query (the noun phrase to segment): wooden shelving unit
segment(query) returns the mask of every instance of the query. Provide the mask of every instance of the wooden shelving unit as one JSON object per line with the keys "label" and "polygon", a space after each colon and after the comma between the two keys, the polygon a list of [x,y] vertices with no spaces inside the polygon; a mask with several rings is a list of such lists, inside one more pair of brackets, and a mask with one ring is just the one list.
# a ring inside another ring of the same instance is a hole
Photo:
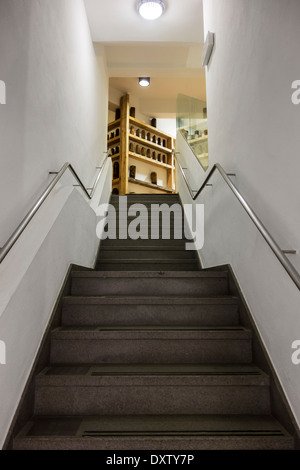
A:
{"label": "wooden shelving unit", "polygon": [[[120,107],[120,118],[108,124],[108,139],[107,143],[113,165],[113,192],[122,195],[134,192],[142,186],[145,192],[157,193],[171,193],[175,192],[175,167],[173,151],[174,147],[174,138],[152,126],[138,120],[130,116],[129,99],[129,95],[125,95],[121,98]],[[130,166],[136,166],[136,173],[140,173],[139,169],[145,172],[144,176],[145,180],[130,176]],[[157,178],[161,183],[162,179],[166,184],[155,184],[151,181],[150,174],[157,172],[161,175]]]}

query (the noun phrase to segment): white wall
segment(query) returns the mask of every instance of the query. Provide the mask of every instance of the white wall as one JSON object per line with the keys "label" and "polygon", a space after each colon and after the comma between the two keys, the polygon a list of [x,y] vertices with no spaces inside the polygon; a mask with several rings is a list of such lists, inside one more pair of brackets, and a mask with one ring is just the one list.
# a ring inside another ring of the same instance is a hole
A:
{"label": "white wall", "polygon": [[[87,187],[93,186],[96,176],[96,167],[101,164],[106,149],[108,86],[104,49],[98,50],[96,59],[82,0],[24,0],[5,0],[0,2],[0,77],[7,85],[7,104],[0,107],[0,155],[1,161],[0,184],[0,245],[4,243],[50,180],[49,170],[58,170],[67,160],[72,164]],[[99,203],[108,201],[111,190],[111,162],[108,158],[92,202],[88,200],[79,189],[73,189],[74,179],[65,176],[44,203],[0,266],[0,339],[6,346],[6,364],[0,364],[0,448],[2,447],[32,367],[46,327],[70,264],[76,264],[88,267],[93,267],[99,242],[96,235],[97,216],[96,211]]]}
{"label": "white wall", "polygon": [[5,242],[47,183],[49,171],[58,171],[66,161],[71,162],[87,187],[93,181],[97,164],[103,159],[103,153],[106,149],[106,138],[108,79],[105,68],[105,57],[96,60],[85,11],[83,0],[53,0],[49,1],[29,0],[5,0],[0,2],[0,79],[6,83],[7,94],[6,105],[0,105],[0,159],[1,163],[0,186],[0,247]]}
{"label": "white wall", "polygon": [[299,78],[300,4],[298,0],[231,0],[224,2],[220,0],[204,1],[205,29],[215,33],[216,47],[210,64],[207,71],[207,82],[209,142],[209,153],[211,165],[218,160],[229,171],[234,170],[238,176],[236,181],[249,203],[253,205],[271,232],[283,248],[296,248],[299,253],[290,259],[300,268],[299,192],[300,105],[293,105],[291,99],[292,92],[291,85],[294,80]]}
{"label": "white wall", "polygon": [[[220,162],[227,172],[237,173],[234,181],[241,192],[282,248],[300,249],[299,196],[300,160],[298,154],[300,146],[300,108],[291,103],[291,83],[299,77],[299,54],[300,32],[298,23],[300,16],[300,4],[298,0],[226,0],[204,0],[205,29],[215,33],[215,49],[207,71],[207,92],[210,169],[215,162]],[[230,263],[237,277],[271,359],[299,425],[300,421],[300,367],[292,363],[292,342],[300,338],[299,291],[220,177],[216,175],[212,179],[213,187],[207,187],[197,202],[205,204],[205,242],[200,254],[204,267]],[[184,182],[178,173],[178,185],[184,203],[190,201]],[[193,183],[199,188],[206,174],[199,166],[198,172],[193,172]],[[299,254],[289,258],[300,270]]]}
{"label": "white wall", "polygon": [[176,124],[176,119],[169,118],[171,119],[164,118],[160,118],[158,119],[157,120],[157,128],[163,132],[167,133],[168,134],[174,138],[176,138],[177,131]]}
{"label": "white wall", "polygon": [[99,243],[96,233],[97,218],[95,211],[99,202],[108,202],[112,180],[107,176],[111,174],[111,163],[108,159],[93,200],[89,204],[87,198],[81,195],[77,189],[59,184],[44,203],[30,224],[0,266],[0,339],[4,342],[6,349],[6,364],[0,366],[0,448],[2,447],[31,370],[45,330],[70,264],[76,264],[87,267],[93,267]]}

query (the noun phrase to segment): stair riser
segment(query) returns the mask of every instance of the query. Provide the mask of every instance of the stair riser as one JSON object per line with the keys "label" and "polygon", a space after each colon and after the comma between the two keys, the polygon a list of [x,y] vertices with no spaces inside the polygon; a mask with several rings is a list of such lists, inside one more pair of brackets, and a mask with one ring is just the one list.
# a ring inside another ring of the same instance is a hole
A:
{"label": "stair riser", "polygon": [[91,437],[92,438],[68,437],[52,438],[47,437],[36,439],[30,438],[20,439],[15,441],[14,450],[103,450],[107,451],[124,450],[164,450],[168,451],[173,450],[188,450],[192,452],[198,450],[293,450],[293,442],[289,437],[284,438],[255,436],[248,437],[214,436],[206,437],[171,437],[167,438],[161,437],[152,438],[147,436],[143,437]]}
{"label": "stair riser", "polygon": [[[127,244],[131,239],[133,242],[138,242],[141,240],[148,241],[148,244],[152,245],[158,243],[162,243],[163,240],[169,242],[165,244],[168,246],[176,242],[181,243],[185,250],[186,244],[192,242],[191,238],[187,238],[184,233],[184,232],[180,230],[175,232],[173,227],[164,227],[163,232],[161,227],[154,227],[152,233],[150,225],[147,230],[145,227],[141,230],[139,227],[136,229],[128,224],[121,225],[121,229],[118,223],[115,229],[111,227],[109,235],[102,235],[103,240],[110,240],[115,243],[120,243],[120,240]],[[134,246],[139,246],[137,245],[134,243]]]}
{"label": "stair riser", "polygon": [[173,240],[165,239],[151,240],[151,238],[147,239],[141,239],[133,240],[129,238],[123,240],[118,238],[116,239],[106,239],[101,241],[101,248],[111,247],[116,248],[125,246],[130,249],[130,248],[136,250],[141,249],[144,247],[153,247],[153,243],[158,249],[162,249],[165,247],[177,249],[181,249],[185,250],[185,246],[188,240],[184,239],[171,239]]}
{"label": "stair riser", "polygon": [[251,342],[248,340],[232,340],[228,339],[212,340],[149,340],[145,339],[135,340],[103,340],[73,339],[66,340],[64,339],[52,338],[51,347],[51,364],[63,364],[112,363],[116,364],[121,363],[179,363],[183,364],[192,363],[247,363],[251,362]]}
{"label": "stair riser", "polygon": [[270,411],[267,387],[241,386],[208,386],[184,386],[184,377],[182,386],[127,386],[118,385],[118,379],[111,380],[112,384],[108,386],[83,386],[37,386],[36,392],[35,413],[42,415],[103,415],[107,414],[111,415],[168,414],[236,414],[240,413],[249,414],[268,414]]}
{"label": "stair riser", "polygon": [[120,201],[123,206],[127,200],[128,207],[133,204],[149,203],[154,204],[167,204],[171,205],[176,203],[180,204],[180,199],[178,195],[167,195],[165,194],[161,195],[157,194],[157,195],[142,194],[140,195],[126,195],[126,200],[125,197],[111,197],[110,201],[109,203],[115,206],[119,206]]}
{"label": "stair riser", "polygon": [[187,326],[233,326],[238,324],[238,316],[237,307],[233,305],[223,305],[219,306],[209,305],[149,305],[141,305],[113,305],[109,304],[99,305],[71,305],[65,304],[63,308],[62,321],[63,325],[76,326],[88,325],[93,326],[101,325],[105,326],[112,325],[130,326],[139,325],[155,325],[159,326],[168,325],[182,325],[183,323]]}
{"label": "stair riser", "polygon": [[88,296],[99,295],[142,295],[147,292],[147,296],[180,295],[190,296],[219,295],[224,295],[228,294],[228,283],[226,278],[203,278],[199,279],[190,277],[188,278],[180,277],[176,278],[156,277],[149,277],[145,278],[141,277],[124,277],[111,278],[107,277],[98,278],[76,277],[72,278],[72,295],[84,295]]}
{"label": "stair riser", "polygon": [[108,259],[120,260],[141,259],[146,260],[159,259],[163,261],[176,259],[193,260],[195,259],[195,252],[188,250],[142,250],[144,249],[136,250],[132,250],[128,249],[122,250],[118,250],[117,248],[114,250],[108,250],[102,249],[100,252],[99,260],[110,260]]}
{"label": "stair riser", "polygon": [[143,262],[132,262],[124,260],[122,262],[114,263],[107,260],[96,264],[96,270],[99,271],[156,271],[160,269],[168,271],[198,271],[199,268],[197,262],[193,261],[180,262],[176,263],[177,262],[160,261],[159,263],[148,260],[143,260]]}

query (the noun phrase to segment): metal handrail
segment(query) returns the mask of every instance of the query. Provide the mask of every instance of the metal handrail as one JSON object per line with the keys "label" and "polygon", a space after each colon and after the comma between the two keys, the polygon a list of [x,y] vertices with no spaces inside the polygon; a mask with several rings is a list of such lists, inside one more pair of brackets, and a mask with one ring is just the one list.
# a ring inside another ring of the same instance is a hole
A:
{"label": "metal handrail", "polygon": [[21,235],[43,203],[47,198],[67,170],[70,170],[73,175],[83,190],[88,199],[91,200],[94,194],[108,156],[107,155],[104,159],[101,167],[99,167],[100,170],[96,179],[90,195],[89,193],[71,164],[67,162],[64,164],[60,171],[56,173],[52,172],[49,174],[54,174],[56,175],[30,210],[23,219],[17,228],[5,243],[0,252],[0,265],[7,255]]}
{"label": "metal handrail", "polygon": [[177,152],[174,152],[176,160],[192,199],[196,200],[207,184],[216,170],[220,173],[222,177],[251,219],[282,265],[299,290],[300,290],[300,274],[289,260],[258,217],[230,179],[227,174],[219,163],[214,164],[208,175],[197,192],[192,190],[182,166],[177,156]]}

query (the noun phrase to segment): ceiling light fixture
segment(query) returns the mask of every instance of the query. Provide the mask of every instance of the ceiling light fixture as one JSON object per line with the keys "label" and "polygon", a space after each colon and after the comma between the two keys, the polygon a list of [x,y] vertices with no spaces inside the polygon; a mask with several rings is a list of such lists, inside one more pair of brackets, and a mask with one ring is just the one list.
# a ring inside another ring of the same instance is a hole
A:
{"label": "ceiling light fixture", "polygon": [[165,5],[163,1],[161,0],[139,0],[138,7],[139,14],[145,19],[148,20],[154,20],[159,18],[163,13],[165,9]]}
{"label": "ceiling light fixture", "polygon": [[148,87],[150,84],[150,78],[148,77],[143,77],[139,78],[139,85],[143,87]]}

